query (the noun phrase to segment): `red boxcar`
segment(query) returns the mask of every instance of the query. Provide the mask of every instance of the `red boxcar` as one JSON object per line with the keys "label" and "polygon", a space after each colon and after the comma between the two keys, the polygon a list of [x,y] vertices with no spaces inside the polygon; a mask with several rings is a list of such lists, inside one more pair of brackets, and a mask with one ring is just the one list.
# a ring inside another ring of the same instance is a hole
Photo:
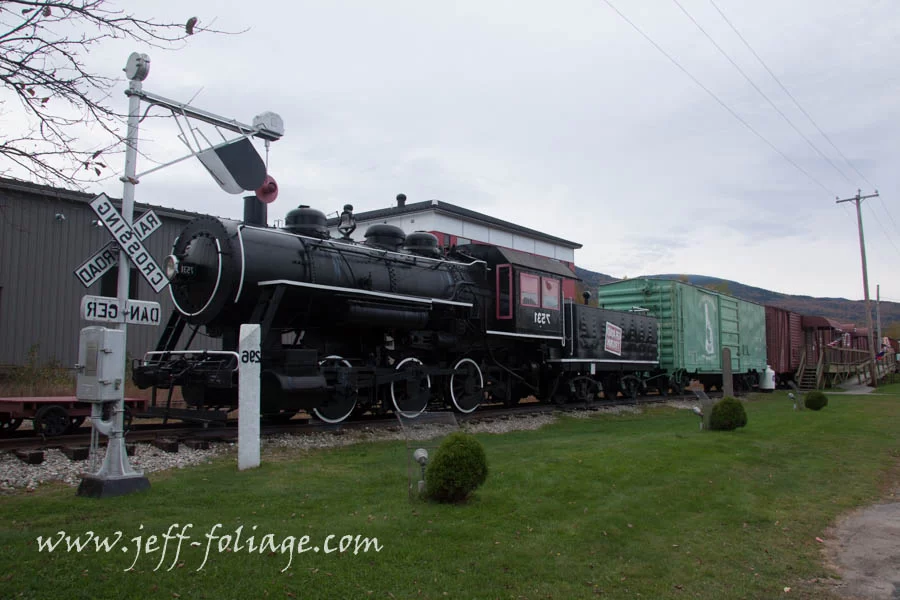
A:
{"label": "red boxcar", "polygon": [[767,361],[769,365],[775,372],[779,380],[784,381],[793,378],[799,366],[803,347],[802,316],[789,310],[773,306],[766,306],[766,327]]}

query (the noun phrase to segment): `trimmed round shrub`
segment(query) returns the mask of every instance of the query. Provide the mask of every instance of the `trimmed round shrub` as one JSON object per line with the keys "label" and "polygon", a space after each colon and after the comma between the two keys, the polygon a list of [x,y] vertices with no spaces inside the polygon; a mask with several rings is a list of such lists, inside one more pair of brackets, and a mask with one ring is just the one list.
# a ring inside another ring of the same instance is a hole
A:
{"label": "trimmed round shrub", "polygon": [[809,409],[818,411],[827,406],[828,400],[826,395],[822,391],[814,390],[806,394],[805,399],[805,406]]}
{"label": "trimmed round shrub", "polygon": [[427,466],[425,495],[435,501],[449,503],[459,503],[465,501],[475,489],[485,482],[488,472],[487,460],[483,447],[473,436],[460,432],[454,432],[446,437]]}
{"label": "trimmed round shrub", "polygon": [[712,407],[710,418],[710,429],[716,430],[728,431],[743,427],[747,424],[747,416],[743,404],[737,399],[733,397],[725,397]]}

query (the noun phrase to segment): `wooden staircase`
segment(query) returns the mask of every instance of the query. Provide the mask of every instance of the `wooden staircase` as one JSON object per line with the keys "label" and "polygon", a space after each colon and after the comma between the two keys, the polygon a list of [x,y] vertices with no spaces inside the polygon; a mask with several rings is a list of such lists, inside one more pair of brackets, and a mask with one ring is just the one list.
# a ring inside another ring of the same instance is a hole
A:
{"label": "wooden staircase", "polygon": [[817,364],[812,364],[807,361],[806,351],[804,349],[796,376],[797,385],[800,391],[807,391],[819,389],[822,384],[823,380],[824,353],[820,355],[819,359]]}
{"label": "wooden staircase", "polygon": [[[804,351],[795,379],[798,389],[803,392],[835,386],[855,377],[859,385],[870,381],[870,359],[866,358],[852,362],[825,362],[825,353],[820,354],[817,365],[808,364]],[[876,361],[876,376],[879,381],[898,371],[898,365],[893,360]],[[851,352],[864,356],[867,352],[856,350],[845,350],[844,353]]]}
{"label": "wooden staircase", "polygon": [[798,387],[801,391],[808,391],[817,389],[817,375],[814,368],[804,368],[798,375],[797,383]]}

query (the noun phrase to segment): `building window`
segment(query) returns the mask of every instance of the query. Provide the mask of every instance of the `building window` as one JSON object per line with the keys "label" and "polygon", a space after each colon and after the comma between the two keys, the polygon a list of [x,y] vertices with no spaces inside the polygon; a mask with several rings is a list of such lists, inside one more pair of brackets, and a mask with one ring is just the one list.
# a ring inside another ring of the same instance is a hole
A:
{"label": "building window", "polygon": [[538,276],[525,273],[520,273],[520,305],[525,306],[540,307],[540,277]]}
{"label": "building window", "polygon": [[548,309],[555,310],[559,310],[560,303],[559,298],[560,284],[559,280],[551,278],[542,278],[542,285],[541,289],[542,295],[542,307]]}

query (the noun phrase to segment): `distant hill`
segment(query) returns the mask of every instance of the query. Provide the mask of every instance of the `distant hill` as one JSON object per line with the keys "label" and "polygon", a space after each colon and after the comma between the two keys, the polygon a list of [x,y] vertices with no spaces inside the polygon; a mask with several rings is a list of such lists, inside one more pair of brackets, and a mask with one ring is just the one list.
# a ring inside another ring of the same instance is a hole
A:
{"label": "distant hill", "polygon": [[[660,274],[647,277],[676,280],[686,278],[689,283],[703,287],[710,287],[742,299],[783,308],[805,315],[823,316],[847,323],[853,323],[860,327],[865,327],[866,322],[864,301],[854,301],[841,298],[817,298],[809,296],[784,294],[715,277],[699,275]],[[591,290],[605,283],[620,280],[612,276],[576,267],[576,275],[582,279],[585,288]],[[880,306],[882,325],[885,330],[891,323],[900,323],[900,303],[881,301]],[[874,313],[874,300],[872,304]]]}

